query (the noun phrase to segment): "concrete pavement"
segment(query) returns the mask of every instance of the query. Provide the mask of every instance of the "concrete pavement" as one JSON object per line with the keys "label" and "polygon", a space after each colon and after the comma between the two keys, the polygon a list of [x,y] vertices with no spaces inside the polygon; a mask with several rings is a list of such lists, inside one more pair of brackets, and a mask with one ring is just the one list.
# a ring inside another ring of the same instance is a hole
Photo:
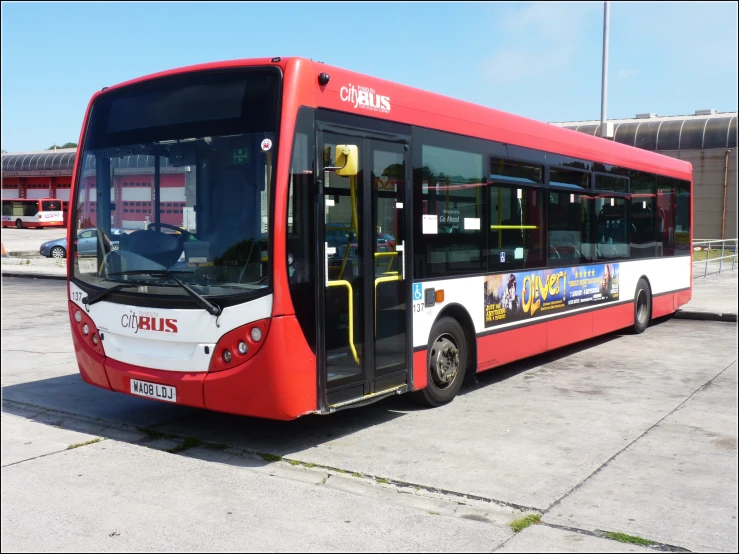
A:
{"label": "concrete pavement", "polygon": [[66,237],[66,228],[62,227],[58,228],[41,228],[27,229],[3,228],[0,232],[3,245],[9,256],[26,256],[33,255],[38,256],[40,245],[44,242],[56,239]]}
{"label": "concrete pavement", "polygon": [[[4,279],[2,308],[3,466],[3,503],[3,549],[167,549],[260,549],[381,550],[632,551],[636,548],[599,537],[601,531],[623,532],[690,550],[732,551],[737,549],[736,326],[728,323],[669,320],[652,325],[643,335],[615,334],[486,373],[450,405],[434,410],[413,408],[401,397],[328,416],[310,416],[291,422],[272,422],[193,410],[99,390],[82,383],[76,371],[69,335],[63,282]],[[526,511],[543,513],[542,522],[514,535],[508,524]],[[237,529],[218,507],[258,505],[262,509],[243,512]],[[106,440],[66,451],[66,444],[80,444],[100,436]],[[189,446],[178,455],[160,451]],[[34,530],[47,527],[54,531],[46,537]],[[73,467],[86,469],[76,481]],[[440,532],[433,535],[425,518]]]}
{"label": "concrete pavement", "polygon": [[737,322],[739,279],[739,268],[734,271],[729,271],[719,274],[715,274],[704,277],[698,276],[693,279],[693,298],[687,305],[681,307],[675,317],[689,319],[702,319],[732,321]]}

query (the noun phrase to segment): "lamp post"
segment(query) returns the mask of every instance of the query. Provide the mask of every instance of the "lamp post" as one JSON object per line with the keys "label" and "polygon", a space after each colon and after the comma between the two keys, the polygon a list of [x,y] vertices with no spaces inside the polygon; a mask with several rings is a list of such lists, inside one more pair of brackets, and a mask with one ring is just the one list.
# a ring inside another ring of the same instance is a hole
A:
{"label": "lamp post", "polygon": [[606,138],[607,134],[606,125],[607,89],[608,77],[608,45],[609,29],[610,7],[610,2],[606,1],[604,5],[603,43],[602,77],[601,111],[601,115],[600,134],[602,138]]}

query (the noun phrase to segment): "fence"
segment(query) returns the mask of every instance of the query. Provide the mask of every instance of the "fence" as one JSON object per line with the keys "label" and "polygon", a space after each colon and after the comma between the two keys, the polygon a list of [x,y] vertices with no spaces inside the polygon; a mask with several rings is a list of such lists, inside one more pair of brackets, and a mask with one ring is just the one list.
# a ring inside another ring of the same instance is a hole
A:
{"label": "fence", "polygon": [[[711,264],[711,274],[716,273],[721,273],[724,265],[724,259],[731,259],[731,270],[732,272],[737,264],[737,238],[733,239],[701,240],[693,240],[693,264],[704,264],[703,269],[698,266],[698,270],[702,269],[703,277],[706,277],[709,273],[709,264]],[[694,269],[693,276],[700,276]],[[716,271],[716,265],[717,263],[718,271]]]}

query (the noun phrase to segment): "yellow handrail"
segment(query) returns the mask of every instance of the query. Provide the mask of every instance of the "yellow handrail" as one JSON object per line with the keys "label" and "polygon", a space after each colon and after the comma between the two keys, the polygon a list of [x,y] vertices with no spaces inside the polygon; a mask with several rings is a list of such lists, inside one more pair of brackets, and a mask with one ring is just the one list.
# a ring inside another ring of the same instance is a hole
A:
{"label": "yellow handrail", "polygon": [[401,281],[403,276],[399,275],[395,275],[393,276],[381,277],[375,279],[375,289],[374,294],[375,300],[374,313],[375,317],[374,318],[375,336],[377,336],[377,289],[378,285],[383,283]]}
{"label": "yellow handrail", "polygon": [[340,270],[339,279],[343,279],[344,272],[347,261],[351,243],[352,236],[352,230],[356,235],[358,245],[359,243],[358,220],[356,200],[356,176],[349,176],[350,184],[351,205],[352,215],[350,230],[348,234],[347,243],[341,268]]}
{"label": "yellow handrail", "polygon": [[356,363],[360,365],[359,357],[356,350],[353,339],[353,293],[351,284],[348,281],[342,280],[327,281],[327,287],[345,286],[348,290],[348,300],[349,334],[349,345]]}
{"label": "yellow handrail", "polygon": [[538,229],[538,226],[534,225],[491,225],[490,228],[494,230],[497,229]]}
{"label": "yellow handrail", "polygon": [[398,255],[398,254],[397,250],[393,252],[378,252],[374,253],[375,258],[382,257],[391,257],[391,258],[385,271],[389,272],[391,267],[394,260],[392,258]]}

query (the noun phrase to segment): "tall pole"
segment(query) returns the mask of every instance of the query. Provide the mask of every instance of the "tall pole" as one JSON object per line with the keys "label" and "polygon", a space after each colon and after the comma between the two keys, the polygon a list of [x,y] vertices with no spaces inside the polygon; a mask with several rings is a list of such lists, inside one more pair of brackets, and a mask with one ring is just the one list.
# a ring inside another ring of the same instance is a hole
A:
{"label": "tall pole", "polygon": [[606,119],[607,97],[608,71],[608,46],[609,30],[610,8],[610,1],[605,1],[604,6],[603,45],[602,78],[601,111],[601,116],[600,133],[602,138],[606,138]]}

